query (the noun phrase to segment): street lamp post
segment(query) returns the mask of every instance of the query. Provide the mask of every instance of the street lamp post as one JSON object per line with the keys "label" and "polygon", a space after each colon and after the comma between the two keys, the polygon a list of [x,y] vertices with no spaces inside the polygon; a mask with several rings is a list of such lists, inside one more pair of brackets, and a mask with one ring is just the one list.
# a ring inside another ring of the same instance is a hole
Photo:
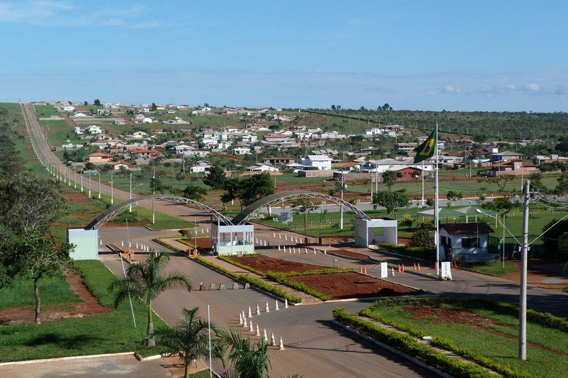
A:
{"label": "street lamp post", "polygon": [[341,173],[341,188],[340,195],[341,199],[340,210],[340,230],[343,230],[343,208],[344,188],[344,173],[342,168]]}
{"label": "street lamp post", "polygon": [[[129,178],[129,200],[133,199],[132,198],[132,173],[130,173]],[[132,213],[132,203],[130,203],[129,206],[129,213]]]}
{"label": "street lamp post", "polygon": [[101,197],[101,172],[99,171],[97,172],[98,176],[98,198],[100,201]]}
{"label": "street lamp post", "polygon": [[113,175],[113,171],[111,171],[111,205],[115,204],[114,203],[114,192]]}
{"label": "street lamp post", "polygon": [[80,189],[82,194],[84,192],[83,179],[83,170],[81,173],[80,180],[80,184],[81,188]]}
{"label": "street lamp post", "polygon": [[502,225],[503,229],[502,246],[502,256],[503,266],[504,268],[505,256],[505,231],[509,232],[509,233],[520,246],[520,242],[505,225],[506,217],[504,213],[503,216],[503,221],[499,220],[497,216],[498,215],[493,215],[483,211],[480,209],[476,209],[475,212],[479,214],[483,214],[493,218]]}
{"label": "street lamp post", "polygon": [[89,169],[89,173],[88,190],[88,197],[91,198],[91,172]]}
{"label": "street lamp post", "polygon": [[530,190],[530,182],[528,179],[524,185],[524,200],[523,223],[523,227],[522,240],[523,238],[521,261],[521,280],[520,297],[519,330],[519,359],[526,360],[526,323],[527,301],[527,269],[528,247],[528,234],[529,212]]}

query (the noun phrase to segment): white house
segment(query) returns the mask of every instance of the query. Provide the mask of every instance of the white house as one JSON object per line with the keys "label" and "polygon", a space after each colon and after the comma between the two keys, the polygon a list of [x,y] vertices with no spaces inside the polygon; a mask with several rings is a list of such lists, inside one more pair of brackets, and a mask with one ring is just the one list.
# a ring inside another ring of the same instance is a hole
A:
{"label": "white house", "polygon": [[280,170],[276,167],[274,167],[267,164],[262,163],[258,163],[254,165],[247,167],[248,171],[257,172],[277,172]]}
{"label": "white house", "polygon": [[237,155],[243,155],[250,154],[251,152],[250,148],[242,147],[237,147],[233,149],[234,154]]}
{"label": "white house", "polygon": [[198,161],[194,166],[190,167],[190,172],[193,173],[205,173],[210,171],[211,165],[209,162],[203,161]]}
{"label": "white house", "polygon": [[81,135],[84,134],[80,127],[75,126],[77,127],[75,127],[75,132],[77,135]]}
{"label": "white house", "polygon": [[325,155],[308,155],[302,159],[301,163],[304,170],[331,170],[331,165],[332,159]]}
{"label": "white house", "polygon": [[86,133],[95,134],[99,134],[103,133],[103,131],[99,126],[95,125],[91,125],[87,127],[86,126],[85,131]]}
{"label": "white house", "polygon": [[477,223],[464,223],[444,224],[440,225],[440,257],[441,261],[450,259],[450,251],[453,255],[453,260],[468,262],[472,262],[476,261],[483,262],[489,261],[493,259],[493,255],[488,255],[488,246],[489,234],[495,232],[486,222],[479,222]]}

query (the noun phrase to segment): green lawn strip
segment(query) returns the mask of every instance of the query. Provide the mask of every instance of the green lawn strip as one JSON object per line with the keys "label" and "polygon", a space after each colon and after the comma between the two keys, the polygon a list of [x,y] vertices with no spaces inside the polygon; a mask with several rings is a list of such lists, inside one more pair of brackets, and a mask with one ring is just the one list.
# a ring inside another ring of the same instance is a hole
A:
{"label": "green lawn strip", "polygon": [[410,356],[418,359],[429,365],[439,369],[457,377],[495,377],[490,372],[476,365],[464,362],[455,358],[450,357],[438,351],[427,345],[418,343],[415,339],[410,336],[402,334],[398,332],[385,329],[370,322],[364,321],[349,313],[343,308],[337,308],[333,309],[333,315],[335,320],[358,331],[363,334],[399,350],[404,353]]}
{"label": "green lawn strip", "polygon": [[281,273],[268,272],[266,276],[267,278],[307,294],[318,298],[324,301],[330,300],[330,296],[322,293],[311,288],[304,283],[295,281],[287,278],[287,276]]}
{"label": "green lawn strip", "polygon": [[495,262],[479,263],[459,263],[460,268],[465,268],[474,270],[478,271],[495,276],[502,276],[510,272],[517,272],[517,265],[511,262],[505,262],[504,268],[502,261],[493,261]]}
{"label": "green lawn strip", "polygon": [[186,251],[181,249],[176,246],[173,245],[167,241],[169,239],[165,238],[154,238],[153,241],[163,246],[175,251],[179,253],[184,253],[188,251]]}
{"label": "green lawn strip", "polygon": [[246,282],[262,290],[283,298],[285,298],[289,301],[295,303],[299,303],[303,300],[300,297],[294,296],[279,288],[269,284],[259,279],[251,277],[245,274],[236,274],[233,272],[198,256],[195,260],[216,270],[230,277],[239,281]]}
{"label": "green lawn strip", "polygon": [[[529,310],[527,316],[529,320],[527,326],[529,363],[521,361],[517,358],[518,348],[517,334],[518,320],[518,308],[512,305],[484,300],[470,299],[461,301],[456,299],[440,298],[403,298],[405,299],[379,301],[360,313],[416,336],[427,335],[433,336],[435,344],[501,373],[506,376],[539,376],[562,377],[562,372],[568,370],[568,360],[557,353],[566,353],[568,341],[567,332],[568,321],[551,315]],[[488,319],[496,320],[496,325],[485,325],[487,332],[477,329],[472,329],[471,325],[452,323],[450,318],[440,323],[437,318],[428,316],[420,320],[410,316],[404,306],[421,306],[423,305],[433,305],[435,311],[440,312],[442,306],[446,309],[469,310]],[[530,345],[534,343],[550,350],[547,350]]]}
{"label": "green lawn strip", "polygon": [[[44,322],[40,325],[30,323],[4,326],[0,327],[0,361],[13,361],[83,355],[88,355],[136,351],[145,356],[157,354],[158,350],[154,348],[148,349],[143,346],[142,341],[145,337],[147,312],[144,306],[133,301],[133,306],[138,328],[134,328],[129,304],[125,302],[117,309],[111,309],[107,314],[86,316],[81,318],[64,319]],[[77,261],[76,265],[83,277],[88,288],[104,306],[111,306],[113,301],[107,289],[114,276],[100,261]],[[166,325],[156,316],[154,320],[156,328]]]}
{"label": "green lawn strip", "polygon": [[[65,277],[46,277],[39,281],[39,289],[41,297],[42,310],[46,310],[50,308],[65,309],[72,309],[76,303],[82,302],[80,297],[73,292]],[[16,278],[9,286],[0,289],[0,309],[4,309],[18,307],[22,307],[28,309],[35,309],[35,300],[33,284],[33,280],[28,280],[20,278]]]}

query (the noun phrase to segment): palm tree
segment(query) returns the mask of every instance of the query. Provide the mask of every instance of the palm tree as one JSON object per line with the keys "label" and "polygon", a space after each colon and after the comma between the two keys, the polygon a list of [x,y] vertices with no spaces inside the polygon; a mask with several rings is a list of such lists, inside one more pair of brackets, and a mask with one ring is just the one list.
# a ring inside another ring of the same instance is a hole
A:
{"label": "palm tree", "polygon": [[161,293],[168,289],[179,287],[185,288],[191,292],[192,286],[190,282],[185,276],[175,273],[171,273],[163,276],[162,269],[169,260],[170,256],[164,253],[155,253],[150,255],[146,261],[138,264],[131,264],[126,272],[126,276],[122,278],[117,278],[110,286],[110,291],[116,291],[114,304],[115,308],[123,301],[131,296],[135,298],[147,306],[147,316],[148,322],[146,342],[148,347],[155,346],[153,321],[152,320],[152,301]]}
{"label": "palm tree", "polygon": [[258,378],[269,377],[270,359],[268,355],[268,346],[267,342],[263,340],[259,341],[256,345],[252,345],[250,340],[242,337],[240,334],[232,331],[226,332],[222,331],[220,334],[223,344],[230,349],[229,358],[233,367],[235,376],[241,378]]}
{"label": "palm tree", "polygon": [[[157,341],[158,346],[162,348],[160,352],[179,356],[184,362],[185,371],[184,376],[185,378],[189,377],[189,366],[193,360],[203,357],[209,357],[208,338],[209,340],[208,329],[209,323],[198,315],[199,308],[195,306],[192,310],[183,309],[183,320],[174,328],[161,328],[156,331]],[[211,353],[212,357],[222,359],[225,351],[219,337],[211,338]],[[215,325],[211,324],[211,329],[217,335],[219,331]]]}

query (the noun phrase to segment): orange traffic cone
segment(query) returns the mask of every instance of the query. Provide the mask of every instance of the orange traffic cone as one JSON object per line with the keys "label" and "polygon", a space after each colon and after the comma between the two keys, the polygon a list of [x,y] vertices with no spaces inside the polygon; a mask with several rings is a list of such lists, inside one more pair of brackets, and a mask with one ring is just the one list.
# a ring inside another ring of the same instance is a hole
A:
{"label": "orange traffic cone", "polygon": [[417,269],[416,263],[413,263],[413,270],[416,271]]}
{"label": "orange traffic cone", "polygon": [[402,268],[402,272],[405,272],[405,267],[403,263]]}
{"label": "orange traffic cone", "polygon": [[400,264],[398,266],[398,271],[399,273],[402,272],[402,268]]}
{"label": "orange traffic cone", "polygon": [[364,274],[367,274],[367,267],[364,267]]}
{"label": "orange traffic cone", "polygon": [[418,271],[421,271],[421,267],[419,263],[418,263],[417,267]]}

